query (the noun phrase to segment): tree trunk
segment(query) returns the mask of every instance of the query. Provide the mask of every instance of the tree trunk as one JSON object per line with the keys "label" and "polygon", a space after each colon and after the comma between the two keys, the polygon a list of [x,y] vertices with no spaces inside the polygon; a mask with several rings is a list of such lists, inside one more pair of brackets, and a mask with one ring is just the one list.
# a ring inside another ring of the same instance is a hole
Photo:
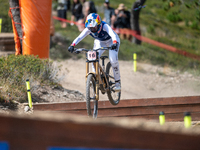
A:
{"label": "tree trunk", "polygon": [[[138,35],[141,35],[141,33],[139,25],[139,15],[141,8],[137,10],[133,10],[140,7],[138,6],[142,6],[145,2],[147,0],[137,0],[133,5],[131,11],[131,29],[136,31],[137,36]],[[133,40],[134,43],[140,45],[141,43],[141,41],[134,37]]]}
{"label": "tree trunk", "polygon": [[11,11],[13,18],[14,23],[15,21],[15,25],[17,32],[17,33],[20,39],[20,50],[22,55],[22,29],[21,24],[20,11],[19,4],[19,0],[9,0],[9,4],[11,9]]}

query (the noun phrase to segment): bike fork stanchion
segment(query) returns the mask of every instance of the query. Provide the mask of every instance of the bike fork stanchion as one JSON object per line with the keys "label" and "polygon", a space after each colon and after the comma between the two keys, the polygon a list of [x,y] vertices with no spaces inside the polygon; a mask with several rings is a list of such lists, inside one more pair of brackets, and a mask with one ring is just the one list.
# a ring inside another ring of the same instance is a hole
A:
{"label": "bike fork stanchion", "polygon": [[99,73],[98,68],[99,64],[97,60],[95,65],[96,65],[95,69],[96,67],[96,80],[97,78],[96,83],[96,99],[98,102],[99,98]]}
{"label": "bike fork stanchion", "polygon": [[93,118],[96,119],[97,118],[98,110],[98,100],[95,100],[94,110],[93,114]]}
{"label": "bike fork stanchion", "polygon": [[90,62],[86,61],[86,80],[85,80],[87,83],[87,76],[89,72],[89,63]]}

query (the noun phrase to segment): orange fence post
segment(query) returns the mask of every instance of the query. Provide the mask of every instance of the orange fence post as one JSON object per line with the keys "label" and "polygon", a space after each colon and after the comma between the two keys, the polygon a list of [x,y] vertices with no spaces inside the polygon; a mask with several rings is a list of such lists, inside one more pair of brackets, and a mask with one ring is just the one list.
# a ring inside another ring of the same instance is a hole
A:
{"label": "orange fence post", "polygon": [[51,13],[52,1],[50,0],[36,0],[32,1],[26,0],[20,0],[20,9],[22,22],[23,32],[23,41],[22,45],[23,49],[23,55],[38,55],[40,59],[41,58],[49,58],[50,37],[50,29]]}

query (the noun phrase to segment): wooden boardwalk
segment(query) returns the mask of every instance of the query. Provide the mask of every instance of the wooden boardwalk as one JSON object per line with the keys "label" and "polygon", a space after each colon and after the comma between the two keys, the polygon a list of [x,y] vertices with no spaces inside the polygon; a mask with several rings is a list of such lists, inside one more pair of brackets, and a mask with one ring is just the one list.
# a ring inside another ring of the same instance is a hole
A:
{"label": "wooden boardwalk", "polygon": [[12,33],[0,33],[0,51],[3,55],[3,52],[6,53],[4,52],[13,51],[14,53],[15,49],[14,34]]}
{"label": "wooden boardwalk", "polygon": [[[166,121],[183,121],[184,116],[184,112],[190,112],[192,116],[192,120],[195,121],[199,121],[200,119],[200,96],[190,96],[186,97],[179,97],[157,98],[135,99],[125,100],[121,100],[119,104],[115,106],[111,105],[108,101],[99,101],[98,108],[99,106],[98,113],[98,118],[117,117],[123,117],[140,118],[152,120],[152,119],[157,120],[159,115],[160,110],[161,111],[165,111],[165,115]],[[74,102],[72,103],[53,103],[39,104],[35,104],[34,103],[33,108],[36,112],[37,110],[41,111],[56,112],[69,113],[81,115],[87,115],[86,104],[86,102]]]}

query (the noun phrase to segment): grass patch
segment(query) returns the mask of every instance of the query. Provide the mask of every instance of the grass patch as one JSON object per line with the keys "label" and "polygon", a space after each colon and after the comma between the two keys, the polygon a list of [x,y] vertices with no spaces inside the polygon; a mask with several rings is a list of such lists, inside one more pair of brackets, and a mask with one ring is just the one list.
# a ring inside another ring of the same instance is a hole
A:
{"label": "grass patch", "polygon": [[14,31],[12,29],[12,24],[11,19],[8,15],[9,8],[9,4],[8,2],[10,1],[6,0],[0,0],[0,8],[1,12],[0,14],[0,18],[2,18],[1,32],[10,32]]}
{"label": "grass patch", "polygon": [[0,85],[1,89],[0,94],[1,100],[8,100],[6,101],[14,100],[19,102],[23,102],[27,100],[26,85],[26,79],[29,79],[32,84],[32,86],[35,85],[44,85],[42,84],[49,85],[56,85],[59,80],[58,75],[59,67],[54,67],[52,62],[47,59],[39,59],[38,57],[30,55],[31,56],[25,56],[21,55],[17,56],[13,55],[9,55],[9,56],[0,58]]}

